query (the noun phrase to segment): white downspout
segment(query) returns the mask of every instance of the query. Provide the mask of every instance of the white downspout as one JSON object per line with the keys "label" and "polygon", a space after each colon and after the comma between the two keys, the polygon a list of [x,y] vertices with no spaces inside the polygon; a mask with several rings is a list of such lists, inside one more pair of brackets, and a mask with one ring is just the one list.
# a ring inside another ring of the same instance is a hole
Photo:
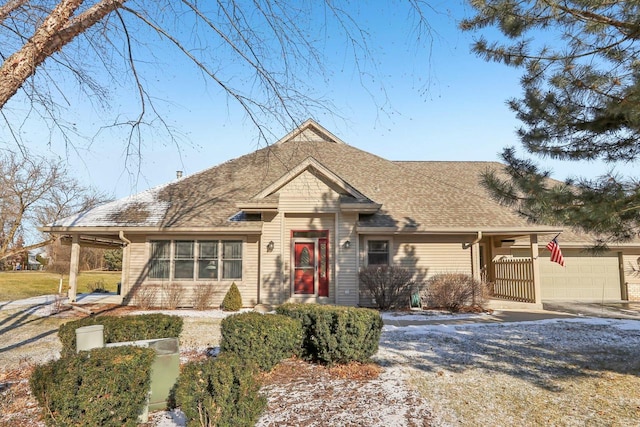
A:
{"label": "white downspout", "polygon": [[129,244],[133,243],[124,236],[124,231],[122,230],[119,231],[119,236],[120,240],[124,241],[127,245],[131,245]]}
{"label": "white downspout", "polygon": [[471,248],[472,276],[473,274],[474,279],[479,281],[481,280],[479,254],[479,243],[482,238],[482,231],[478,231],[476,239],[469,243],[463,243],[463,249]]}
{"label": "white downspout", "polygon": [[467,249],[473,245],[479,243],[482,239],[483,235],[482,231],[478,231],[477,234],[477,238],[473,241],[469,243],[463,243],[463,249]]}

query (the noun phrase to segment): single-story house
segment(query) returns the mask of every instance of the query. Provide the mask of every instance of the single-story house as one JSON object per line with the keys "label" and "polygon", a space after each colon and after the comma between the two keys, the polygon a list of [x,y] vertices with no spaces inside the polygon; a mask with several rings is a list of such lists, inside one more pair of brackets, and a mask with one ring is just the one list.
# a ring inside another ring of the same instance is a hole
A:
{"label": "single-story house", "polygon": [[41,262],[39,260],[38,262],[38,257],[41,253],[36,250],[32,251],[28,251],[27,269],[30,270],[42,270],[43,266]]}
{"label": "single-story house", "polygon": [[[351,146],[311,119],[278,141],[266,147],[198,173],[52,223],[41,229],[60,236],[72,245],[70,298],[75,299],[78,255],[82,245],[124,247],[122,278],[118,303],[134,304],[137,293],[179,285],[187,294],[202,286],[214,287],[214,304],[219,304],[232,283],[237,283],[245,305],[314,302],[349,306],[370,305],[373,301],[359,285],[358,271],[366,265],[394,264],[410,269],[419,283],[438,273],[457,272],[483,278],[494,284],[496,297],[540,305],[543,299],[615,301],[640,298],[640,241],[613,247],[606,254],[595,256],[583,250],[592,243],[592,238],[557,226],[530,223],[510,209],[495,202],[480,184],[480,175],[487,169],[499,170],[504,166],[496,162],[442,161],[391,161]],[[567,267],[550,262],[546,245],[557,233]]]}

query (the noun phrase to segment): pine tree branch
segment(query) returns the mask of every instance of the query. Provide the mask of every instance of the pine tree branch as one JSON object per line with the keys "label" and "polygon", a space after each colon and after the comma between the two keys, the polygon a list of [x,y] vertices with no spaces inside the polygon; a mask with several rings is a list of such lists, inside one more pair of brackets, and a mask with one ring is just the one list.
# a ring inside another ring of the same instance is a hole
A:
{"label": "pine tree branch", "polygon": [[582,10],[565,6],[560,2],[557,1],[551,2],[544,0],[543,2],[553,9],[558,9],[576,18],[580,19],[584,22],[594,22],[616,28],[620,30],[620,32],[632,38],[637,39],[639,34],[640,27],[638,25],[618,20],[613,19],[604,15],[598,14],[586,9]]}

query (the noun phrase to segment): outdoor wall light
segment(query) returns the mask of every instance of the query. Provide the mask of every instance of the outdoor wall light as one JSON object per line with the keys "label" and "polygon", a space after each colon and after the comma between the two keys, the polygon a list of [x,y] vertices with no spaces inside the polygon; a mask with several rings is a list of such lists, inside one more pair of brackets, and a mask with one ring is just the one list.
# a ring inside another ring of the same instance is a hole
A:
{"label": "outdoor wall light", "polygon": [[274,241],[270,240],[272,241],[269,241],[266,247],[267,251],[269,252],[273,251],[274,247]]}
{"label": "outdoor wall light", "polygon": [[344,249],[349,249],[351,245],[351,243],[348,239],[347,241],[345,241],[343,245]]}

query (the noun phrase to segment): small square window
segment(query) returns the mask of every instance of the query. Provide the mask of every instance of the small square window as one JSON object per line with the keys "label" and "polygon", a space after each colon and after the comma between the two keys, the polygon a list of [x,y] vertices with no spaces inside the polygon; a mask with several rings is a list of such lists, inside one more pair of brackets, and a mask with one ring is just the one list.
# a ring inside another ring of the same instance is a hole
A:
{"label": "small square window", "polygon": [[369,240],[368,242],[367,265],[389,265],[389,241],[385,240]]}

